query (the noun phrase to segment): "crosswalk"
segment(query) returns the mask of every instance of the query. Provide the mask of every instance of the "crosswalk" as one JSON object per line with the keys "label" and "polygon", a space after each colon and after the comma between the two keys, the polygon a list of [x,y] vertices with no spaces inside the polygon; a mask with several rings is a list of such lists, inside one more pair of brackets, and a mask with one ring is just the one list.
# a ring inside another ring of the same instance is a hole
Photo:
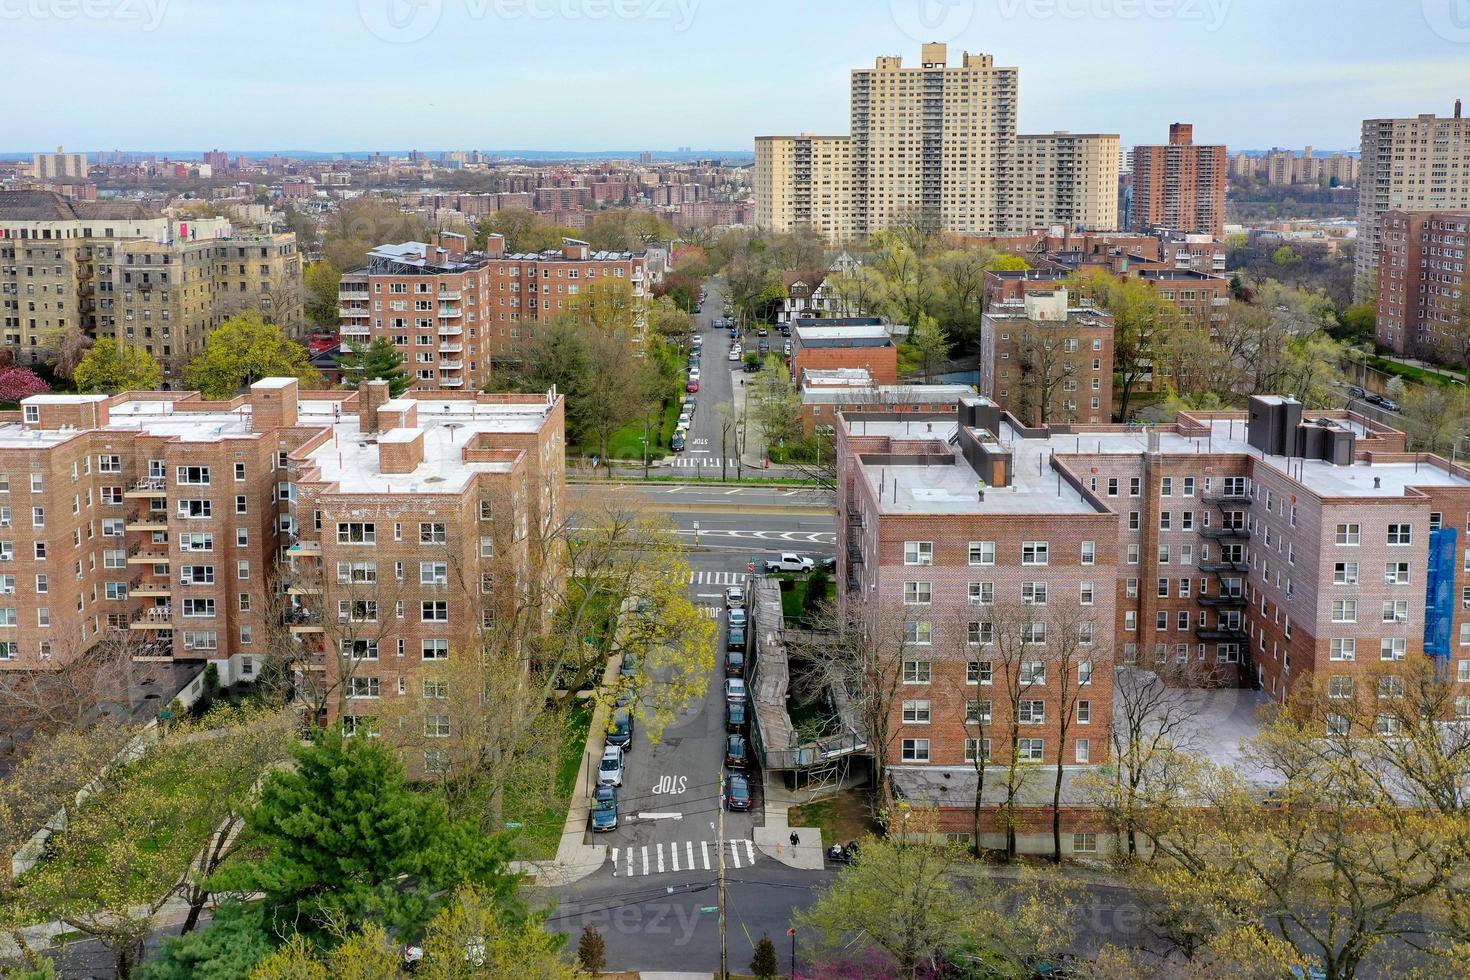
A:
{"label": "crosswalk", "polygon": [[[628,847],[613,847],[611,853],[614,878],[703,870],[708,871],[717,869],[719,858],[719,842],[705,841],[672,842]],[[756,861],[756,851],[751,839],[733,839],[725,842],[727,849],[725,858],[727,868],[736,869],[753,866]]]}
{"label": "crosswalk", "polygon": [[[722,464],[719,457],[687,456],[676,457],[669,461],[669,465],[674,468],[709,469],[720,469]],[[732,456],[725,460],[724,465],[731,471],[736,470],[740,461]]]}
{"label": "crosswalk", "polygon": [[718,572],[696,571],[690,573],[690,585],[731,586],[746,584],[747,574],[743,572],[724,571]]}

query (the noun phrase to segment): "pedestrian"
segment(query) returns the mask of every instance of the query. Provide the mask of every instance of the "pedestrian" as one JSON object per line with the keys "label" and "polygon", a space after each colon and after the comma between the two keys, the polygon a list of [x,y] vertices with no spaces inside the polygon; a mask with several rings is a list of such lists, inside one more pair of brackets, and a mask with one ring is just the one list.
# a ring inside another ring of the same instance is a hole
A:
{"label": "pedestrian", "polygon": [[790,842],[793,847],[800,844],[799,834],[794,830],[790,835]]}

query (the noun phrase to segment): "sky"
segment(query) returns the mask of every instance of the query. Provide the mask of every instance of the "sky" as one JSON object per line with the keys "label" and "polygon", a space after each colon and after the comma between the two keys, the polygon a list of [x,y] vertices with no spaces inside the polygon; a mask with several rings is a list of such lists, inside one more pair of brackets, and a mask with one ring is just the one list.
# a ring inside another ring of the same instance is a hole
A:
{"label": "sky", "polygon": [[1456,97],[1470,98],[1470,0],[0,0],[0,151],[274,149],[357,151],[407,149],[657,150],[679,148],[749,151],[757,134],[847,133],[849,71],[887,53],[917,64],[921,40],[946,40],[954,64],[965,49],[1020,69],[1020,132],[1117,132],[1125,144],[1165,141],[1170,121],[1193,121],[1197,140],[1243,149],[1279,146],[1356,149],[1362,118],[1450,112]]}

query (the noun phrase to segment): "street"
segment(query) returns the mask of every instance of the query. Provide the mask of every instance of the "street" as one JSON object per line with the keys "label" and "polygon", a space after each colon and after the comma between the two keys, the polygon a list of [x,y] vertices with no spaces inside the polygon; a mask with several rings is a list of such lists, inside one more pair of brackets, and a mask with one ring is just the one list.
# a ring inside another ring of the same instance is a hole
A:
{"label": "street", "polygon": [[[722,431],[720,407],[725,406],[732,416],[735,411],[735,391],[749,377],[741,372],[741,362],[727,359],[732,343],[727,329],[714,329],[713,322],[722,317],[724,298],[720,281],[711,279],[707,285],[708,294],[700,313],[695,316],[697,334],[703,338],[700,390],[696,395],[697,407],[684,452],[674,455],[667,464],[675,470],[693,470],[702,478],[734,478],[742,471],[751,469],[740,464],[735,425],[731,425],[728,434]],[[781,341],[778,335],[772,342]]]}

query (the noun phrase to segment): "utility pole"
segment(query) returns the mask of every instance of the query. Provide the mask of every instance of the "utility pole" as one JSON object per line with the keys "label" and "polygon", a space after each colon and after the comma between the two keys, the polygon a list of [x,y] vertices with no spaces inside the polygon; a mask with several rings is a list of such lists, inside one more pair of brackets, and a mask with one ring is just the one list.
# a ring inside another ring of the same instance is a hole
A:
{"label": "utility pole", "polygon": [[720,946],[720,980],[724,980],[728,975],[726,932],[727,920],[724,846],[725,774],[722,768],[719,784],[717,846],[719,850],[718,873],[718,891]]}

